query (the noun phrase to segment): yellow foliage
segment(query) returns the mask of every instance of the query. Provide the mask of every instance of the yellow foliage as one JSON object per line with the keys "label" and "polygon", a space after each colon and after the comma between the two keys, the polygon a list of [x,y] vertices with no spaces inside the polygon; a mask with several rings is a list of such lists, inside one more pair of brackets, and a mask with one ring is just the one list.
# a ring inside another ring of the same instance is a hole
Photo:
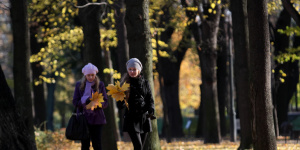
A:
{"label": "yellow foliage", "polygon": [[90,98],[91,102],[87,105],[86,104],[86,109],[88,109],[95,110],[93,109],[100,107],[98,108],[102,108],[102,102],[104,102],[102,93],[101,93],[96,92],[92,94],[92,98]]}
{"label": "yellow foliage", "polygon": [[126,92],[129,88],[130,86],[131,85],[125,82],[122,86],[120,86],[120,82],[118,81],[114,83],[116,84],[115,85],[111,84],[110,84],[105,88],[110,91],[107,92],[107,95],[109,95],[113,97],[116,101],[123,101],[126,96],[125,94],[125,90]]}
{"label": "yellow foliage", "polygon": [[180,105],[181,109],[184,109],[190,107],[196,109],[198,109],[200,102],[200,85],[202,82],[200,76],[201,73],[199,65],[199,60],[198,56],[195,51],[192,51],[192,49],[188,49],[180,67],[180,75],[179,86],[180,92],[179,90],[180,100]]}

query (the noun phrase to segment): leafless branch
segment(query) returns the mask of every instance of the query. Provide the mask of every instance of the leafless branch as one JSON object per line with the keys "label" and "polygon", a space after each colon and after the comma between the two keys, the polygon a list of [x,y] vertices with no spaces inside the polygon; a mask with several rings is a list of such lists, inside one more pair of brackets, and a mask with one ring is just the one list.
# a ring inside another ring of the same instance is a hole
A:
{"label": "leafless branch", "polygon": [[80,8],[84,8],[90,5],[105,5],[106,7],[107,3],[106,2],[103,2],[99,3],[88,3],[82,6],[76,6],[74,7]]}

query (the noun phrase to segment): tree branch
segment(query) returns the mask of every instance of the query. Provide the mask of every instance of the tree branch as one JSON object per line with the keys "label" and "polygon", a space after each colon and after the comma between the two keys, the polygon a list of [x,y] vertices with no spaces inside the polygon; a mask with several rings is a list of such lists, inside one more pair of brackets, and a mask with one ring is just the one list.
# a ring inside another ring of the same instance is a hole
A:
{"label": "tree branch", "polygon": [[107,5],[107,3],[106,2],[102,2],[100,3],[88,3],[82,6],[76,6],[74,7],[80,8],[84,8],[90,5]]}
{"label": "tree branch", "polygon": [[290,1],[291,0],[282,0],[282,3],[284,7],[295,21],[298,26],[300,26],[300,16],[299,14],[294,7]]}

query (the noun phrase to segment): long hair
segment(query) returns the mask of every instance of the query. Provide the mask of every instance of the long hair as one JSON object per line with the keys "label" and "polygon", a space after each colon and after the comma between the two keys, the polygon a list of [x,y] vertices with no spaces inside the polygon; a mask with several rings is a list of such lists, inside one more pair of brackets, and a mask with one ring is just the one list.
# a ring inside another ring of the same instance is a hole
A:
{"label": "long hair", "polygon": [[125,74],[121,77],[120,82],[121,87],[125,82],[128,83],[130,82],[129,78],[129,74],[127,73],[123,73]]}
{"label": "long hair", "polygon": [[[94,80],[95,82],[94,86],[95,88],[94,89],[98,92],[99,92],[99,88],[100,78],[96,75]],[[86,82],[87,80],[85,76],[83,76],[80,81],[81,82],[80,89],[82,91],[86,90],[85,89]]]}

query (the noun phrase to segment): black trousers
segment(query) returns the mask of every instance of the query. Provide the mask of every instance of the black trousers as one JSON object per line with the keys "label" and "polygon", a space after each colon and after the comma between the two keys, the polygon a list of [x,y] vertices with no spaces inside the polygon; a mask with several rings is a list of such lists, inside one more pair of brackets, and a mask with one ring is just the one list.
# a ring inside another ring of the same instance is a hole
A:
{"label": "black trousers", "polygon": [[147,136],[148,133],[131,132],[128,132],[129,135],[133,144],[134,148],[134,150],[142,150],[146,140]]}
{"label": "black trousers", "polygon": [[88,125],[90,135],[90,139],[85,140],[81,140],[81,150],[89,150],[90,145],[90,141],[92,141],[92,145],[94,150],[102,150],[101,143],[102,126],[103,125]]}

